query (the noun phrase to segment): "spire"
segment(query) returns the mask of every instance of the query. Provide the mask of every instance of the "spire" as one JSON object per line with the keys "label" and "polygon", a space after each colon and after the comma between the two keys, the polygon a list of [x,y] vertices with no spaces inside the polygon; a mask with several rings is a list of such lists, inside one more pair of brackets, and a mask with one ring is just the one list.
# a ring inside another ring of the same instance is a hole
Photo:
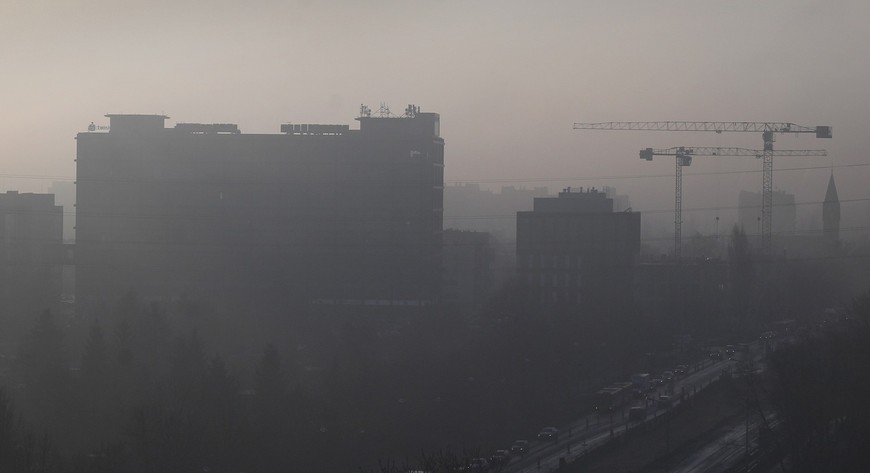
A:
{"label": "spire", "polygon": [[840,204],[832,170],[829,180],[822,209],[822,214],[824,237],[828,241],[831,248],[834,249],[838,246],[840,221]]}
{"label": "spire", "polygon": [[833,202],[839,203],[838,195],[834,178],[833,171],[832,169],[826,192],[824,202],[827,203],[835,203]]}

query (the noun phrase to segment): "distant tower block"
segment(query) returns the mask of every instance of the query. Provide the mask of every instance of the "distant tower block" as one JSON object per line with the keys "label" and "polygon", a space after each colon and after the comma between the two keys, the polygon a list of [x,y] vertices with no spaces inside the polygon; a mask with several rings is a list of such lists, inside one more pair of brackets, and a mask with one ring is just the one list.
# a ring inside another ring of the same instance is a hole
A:
{"label": "distant tower block", "polygon": [[839,244],[840,212],[840,203],[832,170],[829,180],[823,204],[822,214],[823,222],[823,230],[825,239],[830,245],[835,246]]}

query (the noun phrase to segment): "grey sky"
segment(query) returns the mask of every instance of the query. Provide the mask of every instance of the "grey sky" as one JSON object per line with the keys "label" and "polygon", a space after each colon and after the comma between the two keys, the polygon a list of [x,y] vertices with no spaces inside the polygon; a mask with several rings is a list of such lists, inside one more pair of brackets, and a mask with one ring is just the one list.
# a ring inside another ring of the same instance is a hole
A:
{"label": "grey sky", "polygon": [[[105,125],[104,113],[167,113],[175,121],[236,122],[245,133],[276,133],[284,122],[352,123],[361,102],[376,108],[382,100],[399,112],[410,102],[442,114],[442,133],[447,141],[447,180],[454,181],[655,174],[672,173],[673,161],[640,162],[638,148],[689,145],[760,147],[760,136],[572,131],[573,121],[678,120],[790,121],[800,125],[834,125],[834,140],[781,136],[778,148],[827,148],[836,164],[866,164],[870,118],[869,2],[860,1],[478,1],[147,1],[1,0],[0,5],[0,101],[5,109],[0,124],[0,184],[5,189],[45,191],[48,180],[10,176],[74,176],[75,135],[93,121]],[[685,193],[704,205],[734,206],[738,188],[760,189],[760,174],[686,178]],[[513,181],[516,185],[614,185],[629,192],[638,209],[667,209],[672,203],[672,181],[663,178],[600,182]],[[775,187],[797,194],[797,201],[821,200],[828,171],[776,173]],[[870,198],[868,166],[836,170],[841,199]],[[761,168],[758,162],[697,159],[687,173]],[[830,164],[830,158],[777,160],[776,168]]]}

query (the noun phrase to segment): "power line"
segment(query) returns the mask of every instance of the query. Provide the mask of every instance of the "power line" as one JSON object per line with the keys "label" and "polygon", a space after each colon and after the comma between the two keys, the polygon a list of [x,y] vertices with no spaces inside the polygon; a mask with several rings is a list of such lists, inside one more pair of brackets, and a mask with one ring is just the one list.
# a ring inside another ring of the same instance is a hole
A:
{"label": "power line", "polygon": [[[623,180],[653,178],[673,178],[673,173],[666,174],[641,174],[601,176],[565,177],[527,178],[480,179],[446,180],[445,183],[454,183],[458,184],[473,183],[512,183],[545,182],[583,181],[598,180]],[[778,168],[774,170],[777,171],[829,170],[833,168],[865,167],[870,165],[870,163],[860,163],[856,164],[850,164],[785,168]],[[762,173],[761,169],[754,170],[724,171],[715,171],[688,173],[682,175],[685,177],[719,175],[749,174]]]}
{"label": "power line", "polygon": [[[476,220],[499,219],[515,219],[517,214],[513,214],[495,214],[473,215],[449,215],[445,214],[444,220]],[[761,205],[755,205],[751,206],[730,206],[708,207],[699,207],[684,209],[684,211],[695,212],[704,212],[726,210],[731,210],[743,208],[753,208],[760,209]],[[793,204],[775,204],[774,207],[778,207],[813,205],[823,204],[825,201],[806,201],[804,202],[797,202]],[[658,209],[638,210],[642,214],[646,214],[673,213],[673,208],[669,209]],[[840,199],[839,203],[852,203],[870,201],[870,196],[865,198],[845,199]]]}
{"label": "power line", "polygon": [[[197,179],[161,178],[144,179],[140,178],[82,178],[74,176],[26,174],[10,174],[0,173],[0,178],[62,181],[77,182],[121,182],[125,183],[138,182],[146,183],[161,182],[169,183],[230,184],[246,184],[255,185],[280,184],[284,181],[238,180],[227,180],[221,179],[212,181]],[[543,182],[581,181],[596,180],[621,180],[655,178],[673,178],[672,172],[667,174],[642,174],[558,177],[524,178],[494,178],[445,180],[445,183],[510,183]],[[870,163],[857,163],[822,166],[816,166],[785,168],[776,168],[775,171],[829,170],[833,168],[870,167]],[[762,173],[761,169],[751,170],[723,171],[714,171],[687,173],[683,177],[694,176],[725,175]],[[338,179],[334,182],[345,182]],[[327,183],[331,181],[321,181]]]}

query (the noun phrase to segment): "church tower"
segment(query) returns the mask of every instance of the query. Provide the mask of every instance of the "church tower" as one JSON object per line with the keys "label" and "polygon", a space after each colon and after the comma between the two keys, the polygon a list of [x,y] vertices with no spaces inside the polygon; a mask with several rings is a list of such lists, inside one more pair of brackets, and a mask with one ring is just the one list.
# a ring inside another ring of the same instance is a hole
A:
{"label": "church tower", "polygon": [[840,212],[840,204],[832,170],[829,180],[823,204],[822,214],[824,238],[828,244],[835,246],[839,244]]}

